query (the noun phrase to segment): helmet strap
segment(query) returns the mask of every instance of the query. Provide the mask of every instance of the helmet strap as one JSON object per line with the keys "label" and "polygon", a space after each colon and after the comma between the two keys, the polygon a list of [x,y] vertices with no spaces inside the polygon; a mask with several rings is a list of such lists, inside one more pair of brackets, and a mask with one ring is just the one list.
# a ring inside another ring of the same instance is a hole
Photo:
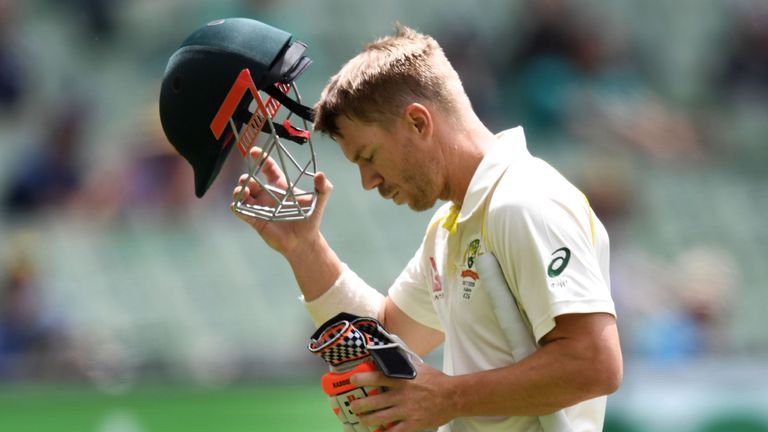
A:
{"label": "helmet strap", "polygon": [[272,84],[263,89],[264,92],[278,101],[289,110],[305,120],[312,122],[314,121],[314,112],[312,108],[302,104],[299,102],[289,97],[274,84]]}

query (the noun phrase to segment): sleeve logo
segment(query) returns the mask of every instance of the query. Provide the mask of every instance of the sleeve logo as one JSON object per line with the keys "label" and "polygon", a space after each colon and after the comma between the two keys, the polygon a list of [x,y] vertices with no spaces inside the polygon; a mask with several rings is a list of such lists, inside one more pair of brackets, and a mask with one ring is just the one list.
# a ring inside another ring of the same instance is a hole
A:
{"label": "sleeve logo", "polygon": [[429,259],[431,264],[432,270],[432,284],[431,288],[435,300],[437,300],[444,297],[443,289],[436,261],[434,257],[430,255]]}
{"label": "sleeve logo", "polygon": [[553,258],[549,265],[547,269],[547,273],[549,277],[557,277],[564,271],[568,264],[570,259],[571,253],[567,246],[559,249],[552,253]]}

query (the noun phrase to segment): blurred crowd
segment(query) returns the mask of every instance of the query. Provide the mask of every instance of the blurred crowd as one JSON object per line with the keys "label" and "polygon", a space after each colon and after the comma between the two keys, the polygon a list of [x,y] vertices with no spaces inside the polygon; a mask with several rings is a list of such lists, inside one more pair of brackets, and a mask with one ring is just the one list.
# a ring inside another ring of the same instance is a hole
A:
{"label": "blurred crowd", "polygon": [[[479,29],[450,22],[413,25],[436,36],[458,71],[478,113],[495,131],[522,123],[534,154],[575,156],[567,170],[608,228],[612,242],[612,286],[619,313],[625,354],[665,362],[735,352],[730,329],[744,282],[735,252],[716,243],[691,244],[674,251],[656,250],[637,241],[647,199],[641,179],[647,167],[661,167],[672,172],[690,169],[722,171],[746,183],[765,179],[765,133],[768,128],[768,2],[756,0],[724,2],[721,30],[707,53],[706,67],[699,70],[697,91],[680,98],[664,86],[663,71],[640,45],[627,22],[594,7],[594,2],[571,0],[525,0],[504,31],[489,36]],[[51,8],[64,28],[77,30],[78,51],[92,53],[88,62],[107,61],[114,51],[125,49],[140,27],[125,17],[126,3],[112,0],[26,1],[0,0],[0,111],[2,170],[0,174],[0,337],[0,380],[47,377],[87,377],[89,347],[69,328],[58,307],[46,300],[45,268],[36,265],[35,252],[46,247],[44,240],[22,234],[69,217],[88,220],[96,230],[111,229],[139,215],[170,226],[191,223],[201,208],[225,205],[229,191],[225,181],[201,202],[193,198],[191,171],[164,140],[154,99],[139,102],[120,125],[127,133],[110,137],[111,153],[97,149],[110,107],[80,88],[89,84],[59,77],[53,91],[42,89],[39,83],[58,70],[35,59],[23,26],[37,15],[35,8]],[[275,2],[242,1],[227,11],[258,18],[267,10],[279,15]],[[178,41],[172,39],[153,50],[143,47],[142,55],[147,64],[162,64]],[[146,76],[145,85],[155,88],[159,77]],[[234,164],[226,175],[233,179],[238,168]],[[768,350],[765,344],[750,350]]]}

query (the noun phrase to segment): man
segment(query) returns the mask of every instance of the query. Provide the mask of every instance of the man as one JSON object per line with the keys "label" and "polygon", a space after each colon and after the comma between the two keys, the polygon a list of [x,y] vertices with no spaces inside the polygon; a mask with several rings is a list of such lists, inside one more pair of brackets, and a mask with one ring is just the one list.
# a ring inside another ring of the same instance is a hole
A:
{"label": "man", "polygon": [[[603,227],[591,210],[585,197],[550,166],[528,154],[520,127],[493,135],[475,115],[458,77],[434,39],[401,26],[395,35],[373,42],[332,77],[315,108],[315,129],[331,136],[340,146],[345,156],[359,167],[363,187],[417,211],[429,210],[439,199],[448,202],[437,210],[418,251],[384,297],[342,263],[318,229],[333,186],[322,172],[316,175],[317,209],[307,222],[271,223],[238,215],[289,261],[314,321],[320,323],[341,311],[378,318],[390,332],[399,335],[414,352],[424,355],[444,342],[444,372],[419,364],[415,380],[392,380],[377,372],[356,374],[352,384],[389,387],[389,392],[355,401],[351,407],[367,426],[398,422],[391,430],[401,432],[440,427],[440,431],[541,431],[537,417],[563,409],[572,431],[602,431],[606,395],[616,390],[622,378],[622,363],[613,305],[608,288],[608,237]],[[504,311],[494,312],[494,303],[482,284],[491,276],[477,269],[476,260],[491,253],[500,263],[507,288],[515,298],[537,351],[517,362],[503,330]],[[266,193],[244,175],[234,193],[245,187],[246,203],[260,203]],[[269,161],[263,172],[273,184],[285,181],[275,162]]]}

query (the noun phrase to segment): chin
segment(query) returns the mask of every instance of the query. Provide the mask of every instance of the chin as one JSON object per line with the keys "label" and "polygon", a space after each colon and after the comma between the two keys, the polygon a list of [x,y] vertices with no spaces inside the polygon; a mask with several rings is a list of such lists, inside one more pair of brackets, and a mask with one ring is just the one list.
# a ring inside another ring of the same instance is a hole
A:
{"label": "chin", "polygon": [[409,208],[414,211],[419,212],[425,211],[430,209],[434,207],[435,203],[434,199],[433,201],[429,202],[421,201],[423,202],[416,202],[408,201],[407,203]]}

